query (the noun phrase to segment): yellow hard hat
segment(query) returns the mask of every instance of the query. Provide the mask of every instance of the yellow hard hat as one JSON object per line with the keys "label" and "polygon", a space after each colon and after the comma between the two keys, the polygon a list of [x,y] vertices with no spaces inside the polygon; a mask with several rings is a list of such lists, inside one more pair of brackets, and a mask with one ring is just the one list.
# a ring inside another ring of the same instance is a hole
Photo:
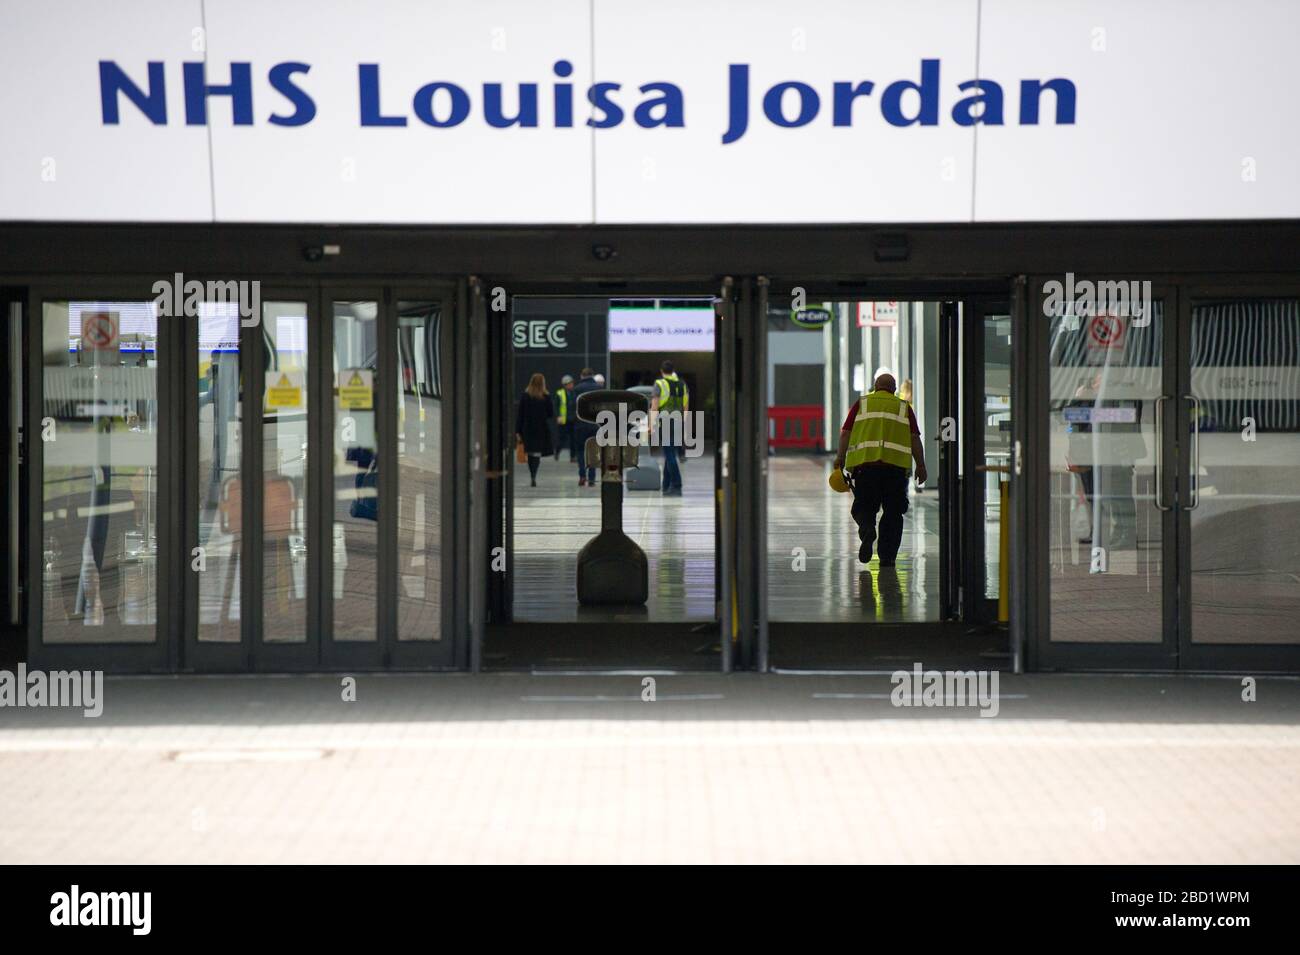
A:
{"label": "yellow hard hat", "polygon": [[831,488],[838,493],[848,492],[850,488],[843,471],[839,468],[833,468],[829,476],[828,482]]}

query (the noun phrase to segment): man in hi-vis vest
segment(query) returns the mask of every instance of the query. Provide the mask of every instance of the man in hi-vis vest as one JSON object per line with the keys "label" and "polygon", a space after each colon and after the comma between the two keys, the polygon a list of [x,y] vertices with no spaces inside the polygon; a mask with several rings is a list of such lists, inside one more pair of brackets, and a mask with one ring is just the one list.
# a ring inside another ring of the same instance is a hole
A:
{"label": "man in hi-vis vest", "polygon": [[883,372],[875,380],[874,389],[851,406],[841,430],[835,466],[850,471],[854,501],[851,514],[858,525],[860,538],[859,561],[865,564],[870,560],[876,535],[876,514],[882,509],[878,551],[881,567],[893,567],[901,544],[904,515],[908,508],[908,472],[915,459],[917,485],[923,485],[927,477],[923,449],[915,416],[909,404],[896,396],[896,382],[892,375]]}
{"label": "man in hi-vis vest", "polygon": [[574,425],[576,418],[576,411],[573,398],[574,380],[571,375],[564,374],[561,379],[561,388],[557,390],[555,397],[555,419],[557,431],[554,453],[556,460],[559,459],[562,446],[568,445],[570,463],[577,462],[578,451],[575,446],[574,435]]}
{"label": "man in hi-vis vest", "polygon": [[682,452],[681,442],[686,424],[685,417],[689,411],[689,391],[686,385],[675,372],[674,362],[666,358],[661,364],[661,377],[655,381],[656,390],[651,401],[651,416],[653,421],[661,414],[674,415],[673,421],[664,420],[657,423],[659,440],[663,449],[664,470],[662,484],[662,495],[667,496],[680,496],[682,492],[682,481],[679,463]]}

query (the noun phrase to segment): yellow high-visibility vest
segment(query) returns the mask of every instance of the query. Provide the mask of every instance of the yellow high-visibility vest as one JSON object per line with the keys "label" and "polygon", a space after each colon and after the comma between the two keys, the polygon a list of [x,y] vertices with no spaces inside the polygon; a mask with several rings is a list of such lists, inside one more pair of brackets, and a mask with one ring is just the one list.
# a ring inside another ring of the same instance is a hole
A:
{"label": "yellow high-visibility vest", "polygon": [[558,407],[557,422],[562,425],[567,423],[567,396],[568,390],[562,385],[558,392]]}
{"label": "yellow high-visibility vest", "polygon": [[907,403],[891,393],[880,390],[861,396],[852,429],[845,461],[845,467],[851,470],[858,465],[880,461],[907,470],[911,465],[911,431]]}
{"label": "yellow high-visibility vest", "polygon": [[681,381],[674,372],[656,380],[655,384],[658,389],[658,408],[659,412],[687,411],[689,406],[689,395],[685,382]]}

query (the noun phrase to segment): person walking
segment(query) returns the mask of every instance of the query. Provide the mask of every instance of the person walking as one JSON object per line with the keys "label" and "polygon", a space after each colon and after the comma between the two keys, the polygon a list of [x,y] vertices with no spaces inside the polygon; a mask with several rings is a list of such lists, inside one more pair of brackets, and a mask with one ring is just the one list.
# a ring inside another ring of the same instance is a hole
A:
{"label": "person walking", "polygon": [[550,423],[554,416],[554,408],[542,374],[535,372],[531,377],[528,385],[520,398],[516,419],[516,442],[524,447],[532,486],[537,487],[537,476],[542,456],[552,454]]}
{"label": "person walking", "polygon": [[569,397],[572,403],[574,420],[572,436],[576,453],[579,477],[579,486],[598,486],[596,479],[596,468],[586,466],[585,446],[588,439],[596,436],[599,427],[594,423],[584,421],[576,417],[576,408],[579,395],[589,392],[601,390],[602,386],[598,383],[594,370],[588,367],[580,371],[580,380],[575,384]]}
{"label": "person walking", "polygon": [[[673,362],[666,358],[660,365],[661,377],[655,381],[656,392],[652,397],[651,415],[659,442],[663,450],[664,469],[662,492],[664,496],[680,496],[682,492],[682,481],[679,463],[679,449],[683,439],[689,405],[689,392],[685,383],[677,376]],[[669,416],[660,418],[661,413]]]}
{"label": "person walking", "polygon": [[572,375],[564,374],[561,380],[561,387],[555,394],[555,419],[557,427],[557,439],[555,447],[555,459],[559,460],[561,448],[567,445],[569,452],[569,459],[572,464],[577,457],[573,436],[573,428],[576,418],[573,395],[574,381]]}
{"label": "person walking", "polygon": [[896,383],[891,374],[883,373],[876,378],[871,392],[862,396],[851,406],[841,429],[834,467],[850,472],[854,501],[851,513],[858,526],[860,542],[858,560],[864,564],[870,561],[877,536],[877,513],[884,510],[880,519],[878,553],[881,567],[894,567],[902,539],[903,517],[908,509],[908,473],[914,460],[917,484],[925,484],[927,474],[919,429],[910,405],[895,395]]}

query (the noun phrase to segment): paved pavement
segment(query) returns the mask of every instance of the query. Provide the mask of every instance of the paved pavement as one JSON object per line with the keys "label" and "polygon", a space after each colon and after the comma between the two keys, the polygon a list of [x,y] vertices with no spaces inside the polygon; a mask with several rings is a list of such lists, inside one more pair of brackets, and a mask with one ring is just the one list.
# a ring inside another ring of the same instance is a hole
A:
{"label": "paved pavement", "polygon": [[1257,702],[1243,703],[1240,679],[1033,675],[1001,677],[999,715],[980,718],[978,708],[894,708],[888,676],[658,675],[655,702],[642,701],[642,676],[534,676],[360,675],[356,702],[343,702],[339,677],[110,678],[103,717],[85,720],[77,710],[0,709],[0,862],[792,862],[1295,863],[1300,850],[1300,681],[1260,680]]}

